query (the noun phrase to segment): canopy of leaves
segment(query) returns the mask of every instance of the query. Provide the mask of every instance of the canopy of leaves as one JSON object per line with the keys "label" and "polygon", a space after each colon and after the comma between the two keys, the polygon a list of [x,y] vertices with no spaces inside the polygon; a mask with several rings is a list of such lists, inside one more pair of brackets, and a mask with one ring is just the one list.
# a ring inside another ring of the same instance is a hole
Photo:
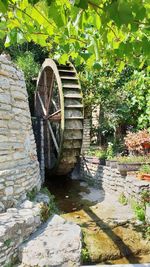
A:
{"label": "canopy of leaves", "polygon": [[149,33],[150,27],[150,0],[83,0],[26,0],[0,0],[0,38],[5,39],[5,47],[15,43],[21,43],[25,41],[32,41],[41,45],[48,47],[52,54],[55,54],[56,59],[63,63],[70,58],[74,60],[76,65],[85,63],[88,68],[100,69],[102,64],[109,60],[109,64],[117,64],[120,71],[124,68],[125,63],[129,62],[131,64],[142,67],[145,63],[148,67],[150,64],[150,37]]}
{"label": "canopy of leaves", "polygon": [[[150,127],[150,101],[149,103],[150,95],[150,79],[148,74],[146,68],[140,71],[135,70],[130,66],[125,66],[121,73],[114,68],[107,64],[101,68],[101,70],[93,72],[85,71],[80,71],[80,77],[84,98],[85,107],[87,107],[87,112],[92,111],[89,109],[90,105],[93,109],[97,106],[100,106],[100,117],[99,130],[101,134],[105,134],[116,131],[118,127],[123,127],[125,131],[131,127],[135,129],[142,129]],[[88,115],[91,116],[91,113]]]}

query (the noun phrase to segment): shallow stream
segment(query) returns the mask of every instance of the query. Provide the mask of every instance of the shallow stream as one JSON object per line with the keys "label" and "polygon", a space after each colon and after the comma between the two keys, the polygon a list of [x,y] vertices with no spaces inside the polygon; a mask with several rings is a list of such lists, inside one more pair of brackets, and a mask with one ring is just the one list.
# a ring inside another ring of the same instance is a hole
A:
{"label": "shallow stream", "polygon": [[[54,196],[61,215],[66,219],[74,222],[80,225],[84,233],[84,241],[86,245],[86,251],[83,259],[85,264],[102,264],[106,263],[111,265],[115,264],[136,263],[146,263],[150,262],[149,246],[143,238],[142,240],[142,235],[137,227],[135,230],[132,226],[123,223],[115,226],[112,223],[112,228],[105,220],[106,218],[101,217],[100,213],[103,214],[101,206],[97,206],[103,202],[105,198],[105,194],[103,190],[97,189],[90,187],[83,181],[78,179],[72,179],[69,177],[55,177],[51,178],[47,176],[46,183],[45,185]],[[105,210],[105,206],[103,207],[105,213],[108,218],[111,214],[111,210],[107,212]]]}

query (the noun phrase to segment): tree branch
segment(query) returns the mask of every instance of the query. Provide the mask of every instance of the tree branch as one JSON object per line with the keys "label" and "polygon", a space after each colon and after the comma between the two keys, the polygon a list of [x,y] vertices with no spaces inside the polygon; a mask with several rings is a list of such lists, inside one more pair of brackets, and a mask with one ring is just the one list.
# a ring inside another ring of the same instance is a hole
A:
{"label": "tree branch", "polygon": [[72,36],[70,36],[69,39],[72,39],[80,42],[87,45],[87,42],[84,41],[76,37]]}
{"label": "tree branch", "polygon": [[35,6],[33,8],[45,19],[48,23],[56,29],[56,26],[49,21]]}
{"label": "tree branch", "polygon": [[95,8],[93,9],[97,8],[103,10],[103,8],[96,4],[90,1],[88,1],[88,4],[92,6],[93,7]]}

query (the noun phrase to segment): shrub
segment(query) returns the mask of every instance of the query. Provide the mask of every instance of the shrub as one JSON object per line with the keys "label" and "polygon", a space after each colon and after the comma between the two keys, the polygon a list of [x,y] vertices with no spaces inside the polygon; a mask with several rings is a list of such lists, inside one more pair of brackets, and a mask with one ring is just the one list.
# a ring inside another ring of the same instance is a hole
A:
{"label": "shrub", "polygon": [[135,133],[129,132],[125,138],[125,144],[128,149],[130,153],[135,154],[146,154],[148,152],[147,147],[148,146],[149,148],[150,144],[150,134],[147,129],[143,130],[142,130]]}
{"label": "shrub", "polygon": [[143,165],[139,170],[140,173],[143,173],[150,174],[150,165],[146,164],[148,165]]}
{"label": "shrub", "polygon": [[138,203],[133,200],[132,199],[131,204],[132,208],[138,220],[143,221],[141,222],[145,222],[145,205],[141,204],[143,203]]}
{"label": "shrub", "polygon": [[115,153],[114,154],[114,150],[113,143],[109,142],[108,145],[106,153],[107,159],[112,159],[113,158]]}
{"label": "shrub", "polygon": [[103,148],[99,148],[95,147],[97,148],[92,147],[88,150],[87,155],[90,156],[95,156],[102,159],[106,159],[106,150],[102,149]]}
{"label": "shrub", "polygon": [[35,61],[34,56],[35,55],[31,52],[28,51],[24,53],[17,56],[16,63],[19,67],[20,68],[21,68],[24,73],[27,87],[27,91],[28,91],[29,98],[32,98],[32,96],[35,90],[35,86],[32,80],[32,78],[36,77],[38,74],[40,68],[39,64]]}
{"label": "shrub", "polygon": [[40,217],[42,222],[45,222],[51,215],[55,213],[59,213],[58,208],[57,208],[54,200],[55,198],[49,191],[47,188],[42,188],[40,191],[40,192],[48,195],[49,199],[50,202],[48,204],[44,203],[42,204],[40,208],[41,208],[40,211]]}
{"label": "shrub", "polygon": [[122,164],[135,163],[146,163],[150,162],[150,158],[146,156],[126,156],[128,157],[124,156],[122,157],[118,157],[114,158],[118,161],[118,163]]}

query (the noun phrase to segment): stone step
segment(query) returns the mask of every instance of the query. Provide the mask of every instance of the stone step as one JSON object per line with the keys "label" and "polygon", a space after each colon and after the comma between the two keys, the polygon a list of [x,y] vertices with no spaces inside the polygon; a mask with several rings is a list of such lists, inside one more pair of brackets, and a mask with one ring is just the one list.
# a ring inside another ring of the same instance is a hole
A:
{"label": "stone step", "polygon": [[37,266],[41,267],[48,266],[63,266],[61,267],[73,266],[80,267],[81,245],[81,230],[79,226],[75,224],[70,222],[66,222],[64,219],[57,215],[52,216],[41,228],[31,235],[30,239],[22,245],[20,246],[19,251],[19,259],[21,263],[20,267],[23,266]]}

